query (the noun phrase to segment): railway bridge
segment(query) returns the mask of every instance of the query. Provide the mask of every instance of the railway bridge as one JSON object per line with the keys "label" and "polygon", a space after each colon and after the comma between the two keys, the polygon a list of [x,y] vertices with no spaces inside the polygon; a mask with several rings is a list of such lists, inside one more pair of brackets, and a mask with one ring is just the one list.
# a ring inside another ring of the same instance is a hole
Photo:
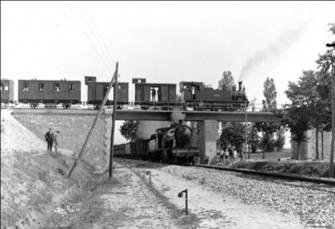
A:
{"label": "railway bridge", "polygon": [[[201,111],[173,111],[151,110],[117,110],[116,115],[116,120],[136,120],[159,121],[183,120],[184,121],[196,121],[200,123],[200,151],[204,157],[204,155],[208,156],[210,161],[216,156],[217,149],[216,144],[216,130],[218,121],[257,122],[269,122],[278,121],[279,119],[274,113],[268,112],[223,112]],[[58,109],[15,109],[12,113],[32,113],[50,115],[96,115],[97,111],[93,110],[73,109],[68,110]],[[112,109],[105,109],[103,114],[107,120],[111,120]],[[111,129],[111,122],[107,122],[106,130]]]}
{"label": "railway bridge", "polygon": [[[176,113],[183,115],[183,120],[188,121],[206,121],[210,120],[221,121],[230,121],[245,122],[247,119],[247,122],[269,122],[278,121],[279,119],[274,113],[270,112],[228,112],[222,111],[218,112],[208,111],[173,111],[151,110],[117,110],[116,115],[116,120],[136,120],[159,121],[170,121],[173,114]],[[19,108],[17,109],[13,109],[12,112],[17,114],[22,113],[32,113],[50,115],[54,114],[67,115],[96,115],[98,111],[87,109],[25,109]],[[103,115],[107,116],[112,115],[112,109],[105,109]]]}
{"label": "railway bridge", "polygon": [[210,162],[215,158],[217,151],[216,137],[217,123],[219,121],[226,121],[249,122],[271,122],[280,120],[274,113],[270,112],[222,112],[200,111],[155,111],[118,111],[116,114],[116,119],[121,120],[139,120],[162,121],[168,121],[172,120],[177,121],[176,119],[180,118],[184,121],[196,121],[200,123],[200,146],[201,158],[204,158],[205,155],[208,156]]}

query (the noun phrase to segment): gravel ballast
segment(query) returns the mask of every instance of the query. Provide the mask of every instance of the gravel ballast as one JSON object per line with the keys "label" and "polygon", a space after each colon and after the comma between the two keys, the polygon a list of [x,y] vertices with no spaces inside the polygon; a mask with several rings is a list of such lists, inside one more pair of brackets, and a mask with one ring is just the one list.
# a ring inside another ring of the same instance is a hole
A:
{"label": "gravel ballast", "polygon": [[[300,212],[302,209],[302,215],[311,215],[320,209],[321,204],[325,204],[326,198],[335,194],[335,187],[323,185],[319,185],[302,182],[288,182],[280,180],[266,179],[259,177],[245,175],[202,168],[176,166],[172,165],[162,168],[162,170],[185,179],[194,181],[212,190],[235,198],[246,204],[255,205],[261,205],[279,212],[297,217],[300,217]],[[323,209],[322,216],[330,216],[334,212],[330,201]],[[301,206],[301,199],[305,200],[310,192],[314,197],[307,203],[303,202]],[[325,195],[317,195],[321,193],[325,193]],[[307,206],[309,202],[311,205]]]}

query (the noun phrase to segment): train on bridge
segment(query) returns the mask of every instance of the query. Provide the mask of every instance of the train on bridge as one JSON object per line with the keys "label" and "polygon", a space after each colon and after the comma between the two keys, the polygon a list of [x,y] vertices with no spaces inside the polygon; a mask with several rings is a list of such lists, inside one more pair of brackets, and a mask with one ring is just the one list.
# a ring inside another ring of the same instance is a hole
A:
{"label": "train on bridge", "polygon": [[[216,111],[225,110],[233,111],[245,106],[248,102],[242,80],[238,84],[238,89],[236,86],[230,87],[225,87],[222,89],[216,89],[207,86],[202,82],[197,82],[183,81],[179,83],[179,90],[180,94],[177,94],[177,84],[159,83],[147,83],[145,78],[134,78],[132,82],[135,86],[135,100],[133,104],[143,109],[155,109],[172,110],[176,105],[185,109],[190,108],[194,110],[212,110]],[[81,81],[75,81],[63,79],[59,80],[43,80],[34,79],[30,80],[18,80],[18,103],[30,104],[31,108],[37,108],[39,104],[53,105],[62,104],[64,108],[69,108],[74,104],[81,104]],[[87,86],[87,104],[99,108],[111,82],[98,82],[94,76],[86,76],[84,81]],[[7,79],[1,79],[1,103],[14,103],[14,81]],[[130,103],[129,98],[129,82],[117,82],[117,104],[119,108]],[[107,100],[106,106],[113,104],[113,100]]]}

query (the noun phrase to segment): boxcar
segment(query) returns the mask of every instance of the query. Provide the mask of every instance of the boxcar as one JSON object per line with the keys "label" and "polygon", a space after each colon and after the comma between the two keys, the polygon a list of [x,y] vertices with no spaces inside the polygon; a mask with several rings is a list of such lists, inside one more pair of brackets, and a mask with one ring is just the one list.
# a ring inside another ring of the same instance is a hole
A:
{"label": "boxcar", "polygon": [[114,156],[117,157],[127,158],[136,159],[141,159],[145,160],[149,158],[149,140],[140,140],[142,141],[131,142],[118,145],[115,145],[114,148]]}
{"label": "boxcar", "polygon": [[39,103],[49,104],[50,103],[58,104],[62,103],[64,107],[68,107],[72,104],[76,104],[81,102],[81,81],[56,80],[35,80],[18,80],[18,101],[22,103],[30,103],[34,108]]}
{"label": "boxcar", "polygon": [[14,101],[14,82],[13,80],[5,79],[1,79],[1,103],[13,103]]}
{"label": "boxcar", "polygon": [[[109,82],[86,82],[88,88],[87,91],[87,104],[99,105],[101,104],[110,84]],[[126,104],[130,101],[128,101],[128,96],[129,84],[124,82],[118,82],[117,85],[117,104],[120,105]],[[107,101],[106,105],[110,105],[113,104],[113,100],[107,100]],[[114,88],[114,83],[113,86]]]}
{"label": "boxcar", "polygon": [[176,84],[168,84],[148,83],[135,83],[135,104],[140,105],[158,105],[156,106],[165,105],[175,105],[176,103]]}

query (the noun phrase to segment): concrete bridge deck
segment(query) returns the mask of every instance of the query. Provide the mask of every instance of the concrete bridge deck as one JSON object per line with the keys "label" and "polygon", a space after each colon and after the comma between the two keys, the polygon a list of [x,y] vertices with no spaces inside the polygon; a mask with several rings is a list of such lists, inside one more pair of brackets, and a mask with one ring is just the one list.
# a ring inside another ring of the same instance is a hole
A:
{"label": "concrete bridge deck", "polygon": [[[228,121],[235,121],[244,122],[246,118],[245,112],[222,112],[200,111],[177,111],[145,110],[117,110],[116,119],[119,120],[134,120],[167,121],[174,120],[173,116],[179,117],[183,117],[183,120],[188,121],[201,121],[205,120]],[[58,115],[56,114],[65,115],[96,115],[98,111],[96,110],[89,110],[73,109],[69,110],[57,109],[13,109],[12,113],[18,114],[23,113],[27,113],[51,115]],[[276,115],[270,112],[247,112],[247,122],[267,122],[278,121],[279,119]],[[102,115],[112,115],[112,109],[106,109]]]}

